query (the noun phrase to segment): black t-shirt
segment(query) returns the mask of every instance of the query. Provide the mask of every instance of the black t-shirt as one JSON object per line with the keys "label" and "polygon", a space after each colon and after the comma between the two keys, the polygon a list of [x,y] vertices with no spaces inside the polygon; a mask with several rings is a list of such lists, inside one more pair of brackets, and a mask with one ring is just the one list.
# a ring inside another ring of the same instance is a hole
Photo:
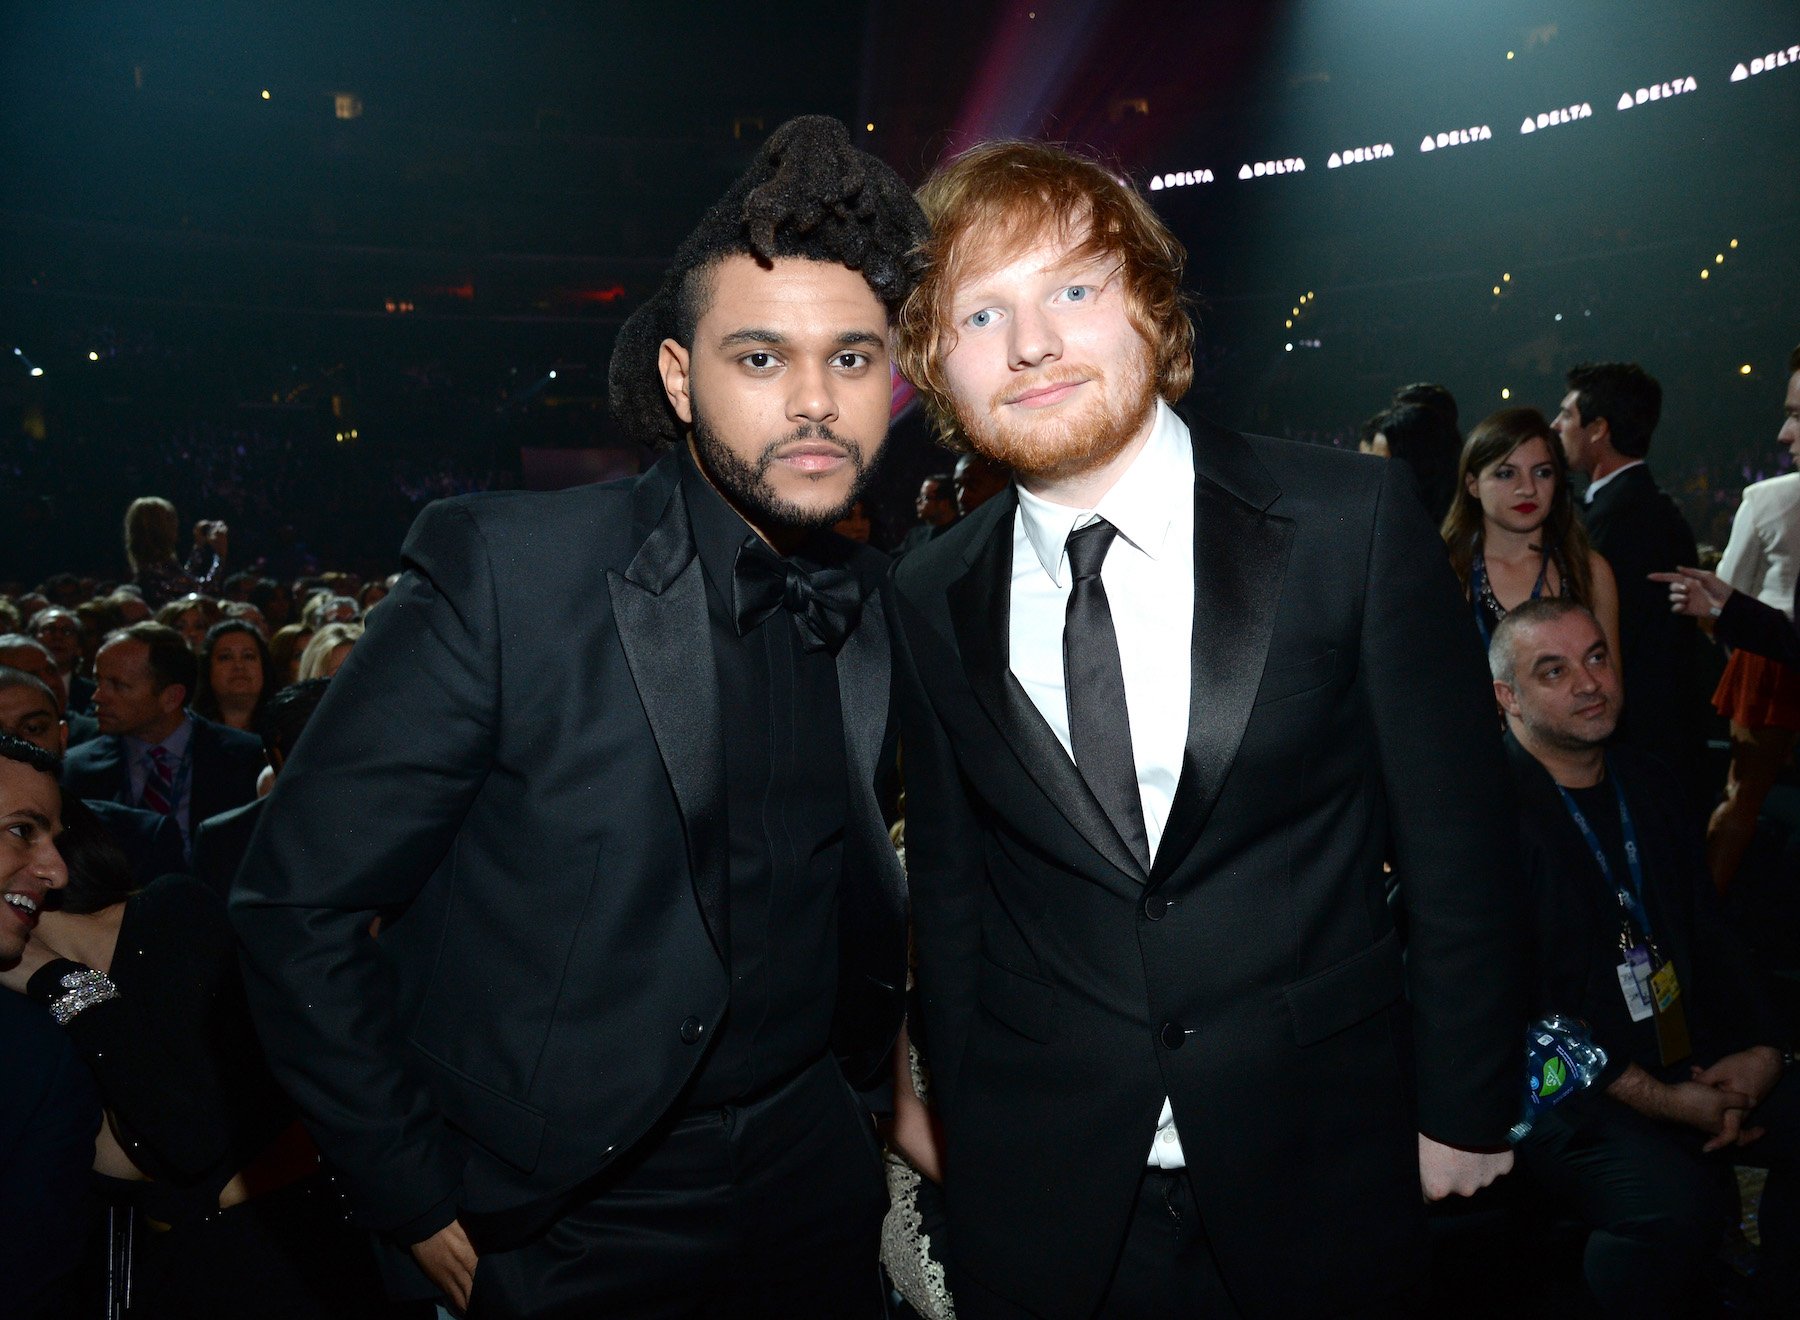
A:
{"label": "black t-shirt", "polygon": [[[683,489],[706,580],[714,664],[720,686],[729,842],[729,997],[727,1013],[687,1100],[695,1108],[731,1102],[761,1091],[822,1056],[828,1049],[838,976],[837,904],[848,806],[847,768],[835,659],[829,652],[804,649],[790,612],[780,608],[740,637],[731,603],[736,556],[755,534],[688,459],[683,468]],[[795,557],[805,563],[835,560],[837,548],[822,536]]]}

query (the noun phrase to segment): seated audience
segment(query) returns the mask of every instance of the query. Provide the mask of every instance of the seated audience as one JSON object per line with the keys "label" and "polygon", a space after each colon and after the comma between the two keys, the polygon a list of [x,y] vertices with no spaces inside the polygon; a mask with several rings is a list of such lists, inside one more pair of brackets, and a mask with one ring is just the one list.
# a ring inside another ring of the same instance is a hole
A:
{"label": "seated audience", "polygon": [[269,652],[260,632],[248,621],[227,619],[210,627],[201,648],[198,667],[198,689],[191,706],[195,714],[234,729],[255,732],[263,700],[274,691]]}
{"label": "seated audience", "polygon": [[[202,822],[196,834],[193,852],[193,873],[225,898],[260,816],[269,789],[260,789],[257,799]],[[268,765],[265,775],[270,788],[329,685],[329,679],[319,678],[290,685],[273,694],[260,712],[258,724]]]}
{"label": "seated audience", "polygon": [[[157,876],[185,869],[181,832],[172,818],[117,802],[96,800],[87,803],[130,862],[137,885],[145,884]],[[66,753],[68,732],[51,689],[39,677],[0,664],[0,731],[33,744],[56,757]]]}
{"label": "seated audience", "polygon": [[297,664],[297,681],[332,677],[348,658],[350,651],[363,634],[363,624],[355,622],[337,622],[323,625],[307,644]]}
{"label": "seated audience", "polygon": [[272,681],[278,686],[284,686],[297,680],[299,661],[313,635],[313,630],[303,624],[293,623],[279,628],[271,638],[269,646]]}
{"label": "seated audience", "polygon": [[1005,466],[994,460],[970,451],[959,458],[954,468],[953,483],[956,507],[960,517],[966,517],[994,496],[1005,490],[1011,481],[1011,473]]}
{"label": "seated audience", "polygon": [[0,635],[0,665],[19,670],[39,679],[49,688],[55,700],[60,718],[65,721],[67,730],[66,746],[54,749],[59,756],[70,746],[80,745],[97,737],[99,732],[97,720],[92,715],[75,713],[68,709],[67,688],[51,654],[40,642],[22,634]]}
{"label": "seated audience", "polygon": [[83,632],[80,617],[71,609],[59,606],[51,606],[38,612],[31,620],[27,633],[50,653],[62,677],[67,695],[67,708],[77,712],[86,712],[91,705],[94,684],[80,673],[83,659]]}
{"label": "seated audience", "polygon": [[1751,958],[1718,913],[1697,823],[1682,807],[1683,788],[1662,763],[1625,745],[1610,746],[1624,698],[1607,639],[1590,611],[1566,597],[1525,603],[1498,624],[1489,652],[1495,694],[1506,714],[1537,953],[1533,1011],[1585,1019],[1609,1061],[1593,1088],[1541,1113],[1516,1150],[1524,1170],[1590,1225],[1583,1272],[1603,1314],[1642,1319],[1704,1315],[1707,1269],[1738,1209],[1732,1163],[1770,1168],[1761,1204],[1760,1292],[1770,1315],[1800,1315],[1800,1221],[1795,1180],[1800,1149],[1800,1086],[1784,1081],[1783,1033],[1753,972]]}
{"label": "seated audience", "polygon": [[903,538],[895,553],[903,554],[932,539],[958,520],[953,473],[935,473],[923,479],[915,501],[915,510],[918,522]]}
{"label": "seated audience", "polygon": [[357,604],[353,598],[332,593],[327,590],[320,590],[307,600],[301,611],[301,623],[313,632],[330,623],[342,623],[355,621],[359,616]]}
{"label": "seated audience", "polygon": [[158,497],[143,497],[133,501],[125,516],[125,546],[134,581],[148,609],[158,609],[178,597],[196,593],[215,593],[223,582],[229,534],[224,522],[202,520],[193,528],[193,548],[186,566],[177,561],[180,519],[173,503]]}
{"label": "seated audience", "polygon": [[1600,620],[1616,657],[1619,628],[1617,584],[1605,559],[1591,547],[1575,512],[1562,452],[1547,421],[1533,408],[1510,408],[1484,419],[1469,435],[1456,472],[1456,495],[1441,530],[1485,646],[1499,621],[1525,601],[1548,597],[1568,597],[1590,608]]}
{"label": "seated audience", "polygon": [[74,1273],[93,1226],[87,1195],[96,1137],[101,1128],[101,1105],[94,1081],[49,1012],[13,992],[23,987],[22,957],[52,895],[67,885],[67,870],[53,842],[62,822],[56,757],[35,746],[0,732],[0,819],[13,845],[0,854],[0,1006],[0,1241],[5,1243],[8,1264],[0,1280],[0,1313],[23,1320],[73,1314]]}
{"label": "seated audience", "polygon": [[208,629],[222,617],[222,612],[216,602],[210,598],[198,595],[188,595],[169,602],[159,609],[154,616],[157,622],[173,628],[180,632],[192,650],[198,654],[204,644]]}
{"label": "seated audience", "polygon": [[96,709],[102,736],[73,750],[64,765],[65,785],[82,797],[114,800],[175,818],[186,848],[191,848],[192,828],[202,820],[253,799],[262,760],[260,742],[252,736],[193,715],[185,707],[197,684],[197,662],[178,632],[159,624],[142,622],[113,634],[98,653]]}
{"label": "seated audience", "polygon": [[42,912],[6,985],[49,1009],[98,1082],[110,1118],[88,1158],[110,1198],[134,1205],[155,1229],[134,1236],[131,1315],[167,1320],[262,1316],[331,1318],[385,1312],[367,1241],[348,1226],[292,1104],[267,1070],[245,1000],[236,950],[222,900],[192,877],[169,874],[135,891],[124,859],[78,802],[64,800],[65,829],[58,842],[69,876],[57,910]]}

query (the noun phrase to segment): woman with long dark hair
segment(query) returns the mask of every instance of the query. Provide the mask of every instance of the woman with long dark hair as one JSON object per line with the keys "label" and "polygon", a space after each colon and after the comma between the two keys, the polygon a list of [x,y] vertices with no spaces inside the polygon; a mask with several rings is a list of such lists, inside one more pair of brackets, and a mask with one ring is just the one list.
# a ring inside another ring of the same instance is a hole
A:
{"label": "woman with long dark hair", "polygon": [[1498,411],[1473,428],[1463,448],[1457,476],[1457,492],[1441,530],[1485,647],[1500,619],[1529,598],[1569,596],[1588,607],[1599,620],[1617,668],[1620,662],[1618,589],[1609,564],[1590,544],[1574,508],[1565,456],[1547,420],[1536,409],[1520,407]]}
{"label": "woman with long dark hair", "polygon": [[276,690],[269,648],[258,629],[246,620],[227,619],[213,625],[207,632],[200,654],[198,690],[191,705],[199,716],[233,728],[254,732],[266,698]]}

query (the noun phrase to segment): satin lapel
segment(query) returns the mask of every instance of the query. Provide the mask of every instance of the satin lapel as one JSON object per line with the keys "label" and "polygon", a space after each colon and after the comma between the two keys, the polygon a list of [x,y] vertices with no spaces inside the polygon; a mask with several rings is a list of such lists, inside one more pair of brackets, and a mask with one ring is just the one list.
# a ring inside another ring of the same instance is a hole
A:
{"label": "satin lapel", "polygon": [[[1141,884],[1146,875],[1077,770],[1068,753],[1011,672],[1009,630],[1014,514],[1008,513],[993,520],[987,542],[977,551],[966,574],[950,585],[946,596],[965,672],[976,696],[1029,776],[1062,815],[1103,858],[1124,875]],[[1016,497],[1009,492],[1004,498],[1016,506]]]}
{"label": "satin lapel", "polygon": [[620,641],[679,807],[698,906],[721,959],[728,957],[727,848],[720,700],[713,658],[703,570],[695,548],[674,462],[666,458],[642,478],[634,498],[634,525],[647,533],[625,574],[608,571],[608,583]]}
{"label": "satin lapel", "polygon": [[1288,519],[1266,512],[1280,492],[1239,435],[1199,424],[1192,426],[1196,467],[1194,549],[1195,603],[1191,652],[1189,722],[1182,771],[1153,865],[1151,883],[1160,883],[1185,858],[1200,834],[1228,774],[1246,728],[1267,657],[1293,538],[1293,525]]}
{"label": "satin lapel", "polygon": [[887,967],[882,954],[891,952],[904,959],[903,942],[890,951],[877,946],[882,934],[904,931],[906,912],[905,878],[896,854],[887,837],[875,791],[877,765],[889,714],[891,653],[880,591],[867,598],[859,621],[835,659],[848,770],[850,817],[846,830],[861,836],[859,850],[870,857],[875,875],[850,877],[842,908],[846,934],[854,934],[860,965],[898,981],[894,986],[881,981],[890,991],[904,984],[904,970]]}

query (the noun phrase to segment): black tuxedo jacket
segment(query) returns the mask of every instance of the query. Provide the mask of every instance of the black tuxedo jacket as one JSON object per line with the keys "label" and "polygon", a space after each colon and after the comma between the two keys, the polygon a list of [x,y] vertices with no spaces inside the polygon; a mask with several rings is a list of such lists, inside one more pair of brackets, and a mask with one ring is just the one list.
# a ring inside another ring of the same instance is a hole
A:
{"label": "black tuxedo jacket", "polygon": [[[1658,948],[1675,962],[1696,1063],[1703,1064],[1757,1043],[1780,1047],[1785,1038],[1760,980],[1757,959],[1731,929],[1718,907],[1705,858],[1700,826],[1686,806],[1678,779],[1662,763],[1622,745],[1609,752],[1609,768],[1623,788],[1639,840],[1645,883],[1644,901]],[[1507,738],[1518,797],[1522,858],[1532,897],[1536,972],[1532,984],[1533,1015],[1556,1012],[1585,1020],[1610,1058],[1582,1107],[1616,1105],[1603,1091],[1633,1061],[1654,1074],[1662,1071],[1655,1049],[1634,1050],[1646,1037],[1631,1022],[1615,973],[1620,906],[1557,792],[1554,780],[1521,744]],[[1597,946],[1608,949],[1605,959],[1596,958]]]}
{"label": "black tuxedo jacket", "polygon": [[[189,833],[207,818],[254,799],[257,779],[265,763],[260,738],[204,719],[190,712],[192,775],[189,809]],[[104,735],[70,749],[64,761],[64,786],[82,798],[113,800],[134,806],[123,737]]]}
{"label": "black tuxedo jacket", "polygon": [[1666,762],[1686,782],[1703,775],[1707,693],[1699,691],[1699,633],[1692,620],[1671,613],[1666,588],[1647,575],[1699,562],[1695,537],[1679,507],[1657,484],[1647,464],[1625,470],[1602,487],[1591,504],[1582,505],[1583,519],[1594,546],[1607,560],[1617,578],[1625,701],[1619,739]]}
{"label": "black tuxedo jacket", "polygon": [[222,903],[228,899],[232,883],[262,814],[267,798],[257,798],[250,802],[203,821],[195,828],[192,873],[214,891]]}
{"label": "black tuxedo jacket", "polygon": [[[1744,592],[1736,591],[1727,602],[1716,622],[1714,634],[1719,641],[1780,661],[1794,668],[1800,668],[1800,628],[1788,615]],[[1796,590],[1795,613],[1800,616],[1800,588]]]}
{"label": "black tuxedo jacket", "polygon": [[[1402,465],[1192,424],[1196,473],[1191,706],[1182,774],[1152,871],[1144,874],[1007,665],[1015,496],[1010,490],[896,565],[894,589],[908,849],[925,1046],[947,1133],[948,1237],[958,1265],[993,1290],[1049,1317],[1089,1315],[1121,1244],[1164,1095],[1171,1097],[1197,1199],[1224,1277],[1245,1315],[1291,1318],[1326,1312],[1403,1287],[1423,1252],[1416,1130],[1457,1145],[1501,1146],[1519,1103],[1524,941],[1503,764],[1490,684],[1444,553]],[[1412,928],[1405,951],[1384,897],[1383,859],[1393,857]]]}
{"label": "black tuxedo jacket", "polygon": [[[669,1112],[727,1009],[728,856],[721,715],[702,571],[672,455],[635,480],[546,494],[510,493],[444,501],[422,512],[402,549],[406,570],[284,764],[231,892],[252,1002],[270,1059],[369,1223],[404,1240],[462,1209],[475,1219],[542,1204],[597,1173]],[[877,551],[852,560],[877,592],[837,659],[849,787],[834,1046],[853,1081],[878,1070],[901,1020],[906,970],[904,880],[875,802],[875,779],[888,718],[890,660]],[[373,912],[390,914],[378,942],[365,936]]]}

